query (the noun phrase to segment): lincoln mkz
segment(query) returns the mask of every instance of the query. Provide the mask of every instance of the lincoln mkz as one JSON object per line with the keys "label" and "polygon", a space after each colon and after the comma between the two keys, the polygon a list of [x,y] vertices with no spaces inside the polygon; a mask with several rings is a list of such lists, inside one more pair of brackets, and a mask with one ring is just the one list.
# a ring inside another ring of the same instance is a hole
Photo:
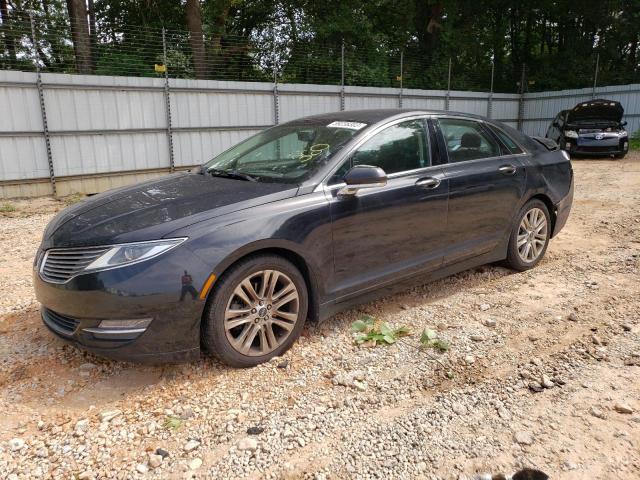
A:
{"label": "lincoln mkz", "polygon": [[318,115],[281,124],[245,140],[196,169],[96,195],[60,212],[46,228],[34,265],[34,281],[44,323],[56,336],[97,354],[130,361],[176,362],[197,359],[204,350],[232,366],[250,367],[283,354],[296,341],[307,319],[321,321],[348,307],[391,292],[487,263],[500,262],[519,272],[539,264],[551,240],[565,226],[573,199],[573,170],[567,155],[552,140],[531,138],[499,122],[464,114],[430,111],[370,110]]}

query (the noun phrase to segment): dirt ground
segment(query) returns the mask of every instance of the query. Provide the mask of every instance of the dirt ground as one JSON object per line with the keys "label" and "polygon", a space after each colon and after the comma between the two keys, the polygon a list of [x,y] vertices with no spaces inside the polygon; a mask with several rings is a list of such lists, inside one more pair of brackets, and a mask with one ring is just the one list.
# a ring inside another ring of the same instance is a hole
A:
{"label": "dirt ground", "polygon": [[[576,199],[568,225],[552,243],[543,262],[534,270],[518,274],[497,266],[485,266],[347,311],[320,325],[308,324],[298,343],[282,358],[251,370],[233,370],[205,357],[195,364],[159,367],[139,366],[100,359],[63,344],[42,326],[31,284],[32,261],[46,223],[65,204],[52,199],[22,200],[0,205],[0,478],[408,478],[449,479],[490,478],[490,474],[510,474],[523,467],[539,468],[554,479],[639,479],[640,471],[640,155],[636,151],[623,160],[574,160]],[[414,334],[389,347],[355,347],[349,325],[364,313],[410,329]],[[419,334],[427,326],[451,345],[445,353],[418,349]]]}

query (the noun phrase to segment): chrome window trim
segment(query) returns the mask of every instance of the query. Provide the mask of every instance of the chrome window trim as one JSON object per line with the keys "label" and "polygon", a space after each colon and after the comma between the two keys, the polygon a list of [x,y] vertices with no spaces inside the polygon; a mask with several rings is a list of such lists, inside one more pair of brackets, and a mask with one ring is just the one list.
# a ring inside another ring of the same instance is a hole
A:
{"label": "chrome window trim", "polygon": [[[447,163],[440,166],[463,164],[485,160],[493,160],[501,158],[509,158],[514,157],[529,156],[530,152],[519,143],[514,140],[514,142],[522,151],[522,153],[516,154],[511,153],[506,155],[501,155],[489,157],[485,157],[477,159],[467,160],[459,162],[449,162],[448,150],[447,153]],[[492,126],[496,127],[490,122],[488,122],[483,119],[470,118],[462,115],[449,115],[445,114],[443,115],[437,114],[439,115],[432,115],[431,118],[437,120],[441,118],[450,118],[470,121]],[[500,130],[507,134],[501,128]],[[513,138],[510,135],[509,138]]]}
{"label": "chrome window trim", "polygon": [[[436,121],[441,118],[450,118],[470,121],[492,126],[499,129],[508,136],[504,130],[497,127],[492,123],[480,118],[471,118],[467,116],[454,114],[445,114],[425,113],[404,117],[378,126],[372,129],[349,150],[345,155],[343,161],[340,161],[318,184],[313,190],[313,193],[322,192],[330,192],[337,188],[341,188],[347,185],[343,182],[332,185],[327,185],[328,181],[350,155],[365,142],[385,128],[407,121],[420,119],[425,120],[430,119]],[[462,161],[463,162],[449,162],[447,151],[447,162],[439,165],[430,165],[421,169],[415,169],[410,171],[398,172],[388,175],[387,179],[392,179],[405,175],[409,175],[437,167],[445,168],[450,165],[466,164],[471,162],[488,161],[495,160],[500,158],[527,157],[531,154],[521,143],[515,140],[509,135],[509,136],[522,151],[522,153],[502,155]],[[431,147],[431,139],[427,128],[428,147]],[[429,150],[428,154],[430,163],[432,162],[431,153]]]}
{"label": "chrome window trim", "polygon": [[[71,247],[53,248],[45,250],[38,270],[38,274],[41,280],[47,283],[62,285],[67,283],[78,276],[98,272],[106,271],[133,265],[155,258],[172,250],[186,241],[189,237],[178,237],[174,238],[169,238],[146,241],[130,242],[118,244],[100,245],[81,247]],[[159,243],[163,243],[169,240],[181,240],[168,249],[151,257],[132,261],[128,263],[102,268],[87,270],[81,270],[74,274],[64,281],[54,281],[47,279],[43,276],[43,270],[50,252],[55,251],[82,250],[89,250],[99,248],[106,248],[105,254],[111,249],[117,247],[124,247],[132,245]]]}

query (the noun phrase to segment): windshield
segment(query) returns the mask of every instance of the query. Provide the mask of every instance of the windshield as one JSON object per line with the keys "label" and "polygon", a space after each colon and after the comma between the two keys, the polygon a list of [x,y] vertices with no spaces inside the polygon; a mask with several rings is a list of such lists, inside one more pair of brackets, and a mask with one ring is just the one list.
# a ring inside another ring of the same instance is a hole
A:
{"label": "windshield", "polygon": [[352,122],[330,122],[326,124],[318,125],[306,123],[281,125],[271,128],[251,137],[219,155],[204,165],[203,171],[212,174],[240,177],[261,181],[296,183],[308,177],[327,161],[330,157],[367,124]]}

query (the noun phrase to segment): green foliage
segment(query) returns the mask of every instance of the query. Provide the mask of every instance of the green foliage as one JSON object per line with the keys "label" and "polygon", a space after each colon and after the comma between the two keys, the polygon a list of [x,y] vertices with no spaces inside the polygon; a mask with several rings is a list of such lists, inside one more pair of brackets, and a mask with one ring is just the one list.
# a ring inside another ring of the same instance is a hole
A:
{"label": "green foliage", "polygon": [[169,416],[166,421],[165,423],[165,427],[170,430],[178,430],[182,425],[182,421],[180,418],[173,416]]}
{"label": "green foliage", "polygon": [[629,144],[629,149],[632,150],[640,150],[640,129],[639,129],[630,137]]}
{"label": "green foliage", "polygon": [[425,328],[422,333],[420,338],[420,342],[421,346],[430,348],[434,348],[442,352],[449,350],[449,344],[444,340],[438,338],[436,332],[430,329]]}
{"label": "green foliage", "polygon": [[7,203],[0,204],[0,213],[7,213],[14,212],[17,210],[15,206],[12,204],[7,202]]}
{"label": "green foliage", "polygon": [[[534,2],[475,1],[421,2],[410,0],[367,2],[351,0],[312,2],[297,0],[274,1],[199,0],[206,67],[202,78],[272,81],[275,69],[280,82],[339,84],[341,80],[341,50],[345,49],[345,84],[399,88],[400,84],[400,52],[404,52],[402,83],[405,88],[447,89],[450,58],[452,90],[489,90],[494,65],[494,91],[543,90],[586,87],[593,85],[596,58],[599,54],[598,85],[640,83],[640,1],[612,0],[608,2],[542,1]],[[154,76],[153,64],[163,62],[162,28],[166,29],[167,65],[171,77],[195,78],[193,39],[186,22],[186,1],[94,0],[96,23],[91,73],[114,75]],[[8,2],[8,19],[0,24],[0,68],[34,70],[29,14],[34,16],[41,67],[50,72],[75,72],[75,53],[66,0]],[[526,85],[519,86],[524,63],[526,67]]]}
{"label": "green foliage", "polygon": [[355,340],[356,344],[361,345],[366,343],[375,346],[378,344],[391,345],[395,343],[399,337],[410,335],[409,328],[402,326],[394,329],[385,322],[377,321],[374,317],[367,315],[363,315],[360,319],[354,322],[351,327],[352,332],[356,333]]}
{"label": "green foliage", "polygon": [[61,201],[67,206],[69,206],[82,201],[85,197],[86,196],[80,193],[73,193],[73,194],[60,198],[60,202]]}

